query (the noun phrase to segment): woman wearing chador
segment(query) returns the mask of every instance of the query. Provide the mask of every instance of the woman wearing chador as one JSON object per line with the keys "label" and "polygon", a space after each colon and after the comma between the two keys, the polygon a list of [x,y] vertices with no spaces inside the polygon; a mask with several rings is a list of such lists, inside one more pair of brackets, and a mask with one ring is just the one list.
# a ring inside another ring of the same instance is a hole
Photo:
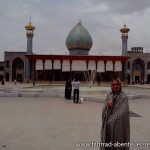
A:
{"label": "woman wearing chador", "polygon": [[70,80],[67,80],[65,86],[65,98],[67,99],[71,99],[72,85]]}
{"label": "woman wearing chador", "polygon": [[[120,79],[116,78],[112,80],[111,87],[112,91],[106,96],[106,98],[102,113],[102,120],[101,137],[101,145],[100,150],[129,150],[130,134],[130,125],[129,112],[129,108],[128,99],[126,95],[122,92],[121,83]],[[105,144],[102,145],[102,142],[103,143]],[[121,144],[123,145],[118,145]]]}

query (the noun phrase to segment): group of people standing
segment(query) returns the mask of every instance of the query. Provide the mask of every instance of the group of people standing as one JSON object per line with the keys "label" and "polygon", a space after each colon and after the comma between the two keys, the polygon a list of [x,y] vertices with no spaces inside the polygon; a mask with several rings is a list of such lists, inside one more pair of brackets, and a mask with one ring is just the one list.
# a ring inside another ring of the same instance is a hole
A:
{"label": "group of people standing", "polygon": [[80,81],[79,82],[78,78],[75,78],[72,82],[69,80],[66,81],[65,88],[65,96],[66,100],[69,99],[71,99],[72,90],[73,88],[73,99],[74,103],[78,103],[79,101],[79,95]]}

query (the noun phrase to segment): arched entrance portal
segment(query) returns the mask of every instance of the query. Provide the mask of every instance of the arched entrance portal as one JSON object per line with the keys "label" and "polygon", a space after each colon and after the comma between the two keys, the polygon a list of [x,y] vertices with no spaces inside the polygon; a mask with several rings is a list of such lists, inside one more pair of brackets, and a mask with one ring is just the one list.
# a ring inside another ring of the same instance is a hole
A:
{"label": "arched entrance portal", "polygon": [[24,62],[21,58],[17,58],[13,60],[12,65],[12,81],[17,80],[18,82],[22,82],[24,79]]}
{"label": "arched entrance portal", "polygon": [[136,83],[143,83],[144,81],[144,73],[145,75],[144,71],[145,65],[143,60],[141,59],[136,59],[133,63],[133,81]]}

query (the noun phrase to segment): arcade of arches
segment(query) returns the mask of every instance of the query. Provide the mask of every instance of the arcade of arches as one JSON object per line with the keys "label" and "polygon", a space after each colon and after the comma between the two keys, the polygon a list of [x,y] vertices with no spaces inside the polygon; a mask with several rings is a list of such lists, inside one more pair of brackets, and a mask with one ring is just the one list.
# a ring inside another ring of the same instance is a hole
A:
{"label": "arcade of arches", "polygon": [[128,60],[127,65],[127,73],[128,71],[127,77],[128,83],[144,83],[145,80],[148,83],[150,83],[150,62],[147,63],[143,62],[145,61],[139,58],[136,59],[134,61],[130,62]]}

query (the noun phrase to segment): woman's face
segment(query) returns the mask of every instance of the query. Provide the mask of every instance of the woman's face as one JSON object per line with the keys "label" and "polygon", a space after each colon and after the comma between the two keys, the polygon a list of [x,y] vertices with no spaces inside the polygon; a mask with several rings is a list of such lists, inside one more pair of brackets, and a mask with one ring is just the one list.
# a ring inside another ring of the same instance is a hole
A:
{"label": "woman's face", "polygon": [[112,85],[112,91],[115,92],[115,93],[120,91],[121,87],[120,83],[116,80],[113,80],[112,83],[111,87]]}

